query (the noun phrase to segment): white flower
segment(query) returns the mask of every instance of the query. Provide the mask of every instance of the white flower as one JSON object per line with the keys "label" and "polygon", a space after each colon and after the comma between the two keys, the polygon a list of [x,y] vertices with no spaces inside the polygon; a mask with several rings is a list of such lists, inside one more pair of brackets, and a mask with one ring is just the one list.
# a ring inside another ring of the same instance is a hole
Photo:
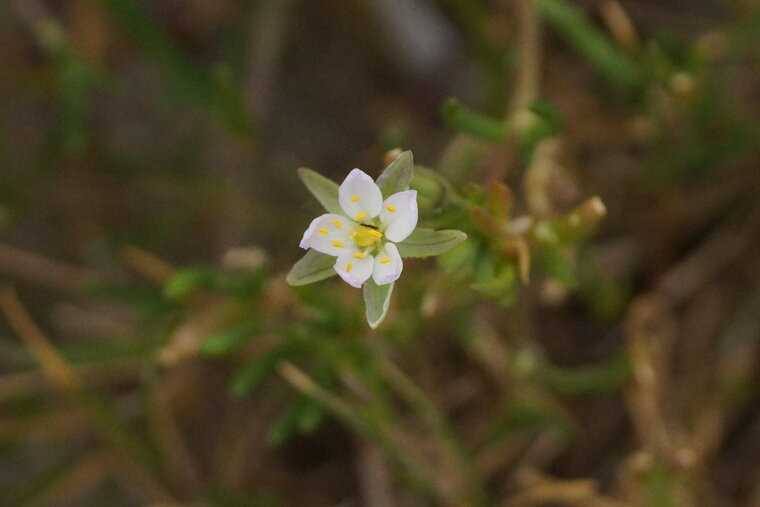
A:
{"label": "white flower", "polygon": [[403,268],[403,263],[395,244],[407,238],[416,227],[418,219],[417,192],[412,190],[398,192],[383,200],[381,191],[370,176],[359,169],[353,169],[340,186],[338,196],[344,215],[328,213],[314,219],[304,234],[300,244],[301,248],[310,249],[337,258],[333,269],[348,283],[358,289],[371,276],[377,285],[388,284],[398,280]]}

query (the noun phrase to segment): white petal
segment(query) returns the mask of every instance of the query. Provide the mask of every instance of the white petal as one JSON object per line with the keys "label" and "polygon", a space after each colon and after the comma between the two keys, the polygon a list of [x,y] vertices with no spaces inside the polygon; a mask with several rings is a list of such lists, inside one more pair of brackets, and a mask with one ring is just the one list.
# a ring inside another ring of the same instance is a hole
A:
{"label": "white petal", "polygon": [[386,243],[384,247],[376,254],[372,274],[373,278],[377,285],[382,285],[394,282],[398,279],[403,269],[403,263],[396,246],[392,243]]}
{"label": "white petal", "polygon": [[351,230],[357,226],[357,224],[340,215],[334,214],[323,214],[312,221],[309,227],[304,234],[299,247],[306,249],[311,248],[317,251],[328,255],[337,256],[356,251],[357,248],[354,240],[351,236]]}
{"label": "white petal", "polygon": [[381,209],[382,205],[382,193],[371,177],[359,169],[353,169],[339,187],[339,202],[348,217],[360,222],[368,218],[373,218],[377,216]]}
{"label": "white petal", "polygon": [[372,275],[373,267],[373,258],[370,254],[362,258],[356,258],[352,253],[339,256],[334,266],[335,271],[349,284],[354,287],[360,288],[365,281]]}
{"label": "white petal", "polygon": [[409,190],[396,193],[388,197],[383,203],[380,218],[385,235],[390,241],[399,242],[405,239],[413,231],[417,224],[418,218],[417,190]]}

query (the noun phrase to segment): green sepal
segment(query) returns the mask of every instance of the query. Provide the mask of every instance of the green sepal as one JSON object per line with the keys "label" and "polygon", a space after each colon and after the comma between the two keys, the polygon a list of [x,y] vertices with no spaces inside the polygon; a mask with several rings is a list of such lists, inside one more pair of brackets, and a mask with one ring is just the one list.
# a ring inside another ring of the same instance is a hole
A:
{"label": "green sepal", "polygon": [[336,274],[333,267],[335,263],[335,257],[329,256],[310,249],[291,269],[285,280],[292,286],[299,286],[308,284],[323,280]]}
{"label": "green sepal", "polygon": [[407,190],[412,177],[413,169],[413,157],[411,151],[405,151],[398,155],[394,161],[386,167],[376,181],[382,192],[383,197],[386,198],[398,192]]}
{"label": "green sepal", "polygon": [[456,230],[441,230],[423,229],[416,229],[404,240],[397,245],[401,257],[426,257],[440,255],[466,240],[467,236],[464,232]]}
{"label": "green sepal", "polygon": [[298,174],[304,184],[312,194],[329,213],[344,214],[338,198],[339,188],[338,184],[314,171],[306,168],[299,168]]}
{"label": "green sepal", "polygon": [[371,277],[363,284],[363,293],[365,304],[367,321],[371,329],[376,329],[383,321],[388,311],[391,297],[395,283],[381,285],[377,285]]}

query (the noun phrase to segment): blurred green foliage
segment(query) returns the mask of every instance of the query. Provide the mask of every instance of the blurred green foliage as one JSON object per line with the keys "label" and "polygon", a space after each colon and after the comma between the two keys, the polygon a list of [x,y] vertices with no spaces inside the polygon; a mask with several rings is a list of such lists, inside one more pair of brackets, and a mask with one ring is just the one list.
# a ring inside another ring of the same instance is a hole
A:
{"label": "blurred green foliage", "polygon": [[[445,72],[418,79],[404,75],[402,59],[372,34],[404,28],[384,25],[373,18],[382,1],[310,6],[274,0],[177,6],[133,1],[0,3],[5,63],[0,99],[8,111],[0,124],[0,162],[7,172],[0,190],[0,267],[5,281],[19,286],[19,297],[5,290],[1,305],[8,322],[0,329],[0,505],[200,504],[209,506],[371,503],[374,490],[346,471],[349,466],[371,475],[367,481],[410,505],[705,505],[716,499],[750,503],[760,492],[729,439],[755,450],[757,317],[749,310],[756,294],[759,8],[752,2],[719,3],[669,27],[663,20],[688,16],[675,3],[642,12],[626,1],[590,10],[567,0],[524,0],[513,6],[470,0],[429,2],[464,53],[444,56],[452,68],[465,58],[476,72],[458,76],[469,85],[457,89]],[[287,277],[288,282],[319,283],[293,288],[286,284],[286,274],[298,256],[298,238],[313,214],[298,176],[326,210],[340,211],[333,180],[309,169],[294,170],[301,162],[330,167],[366,164],[365,171],[399,164],[378,182],[387,194],[407,187],[418,191],[420,229],[398,248],[410,259],[396,288],[366,284],[367,315],[357,292],[335,280],[331,261],[308,252]],[[532,25],[515,21],[519,8],[540,27],[535,48],[522,36]],[[384,156],[384,134],[416,149]],[[532,83],[524,57],[543,70]],[[376,331],[365,322],[388,320]]]}

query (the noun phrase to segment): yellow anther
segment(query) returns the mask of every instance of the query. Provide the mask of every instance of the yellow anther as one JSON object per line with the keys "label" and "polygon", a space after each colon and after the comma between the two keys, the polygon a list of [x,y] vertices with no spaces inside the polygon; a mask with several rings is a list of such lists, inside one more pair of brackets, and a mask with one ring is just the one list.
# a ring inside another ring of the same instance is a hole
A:
{"label": "yellow anther", "polygon": [[359,200],[359,196],[358,195],[354,195],[349,199],[353,202],[357,202]]}
{"label": "yellow anther", "polygon": [[353,258],[354,257],[358,259],[361,259],[367,256],[367,254],[362,252],[357,252],[353,254]]}
{"label": "yellow anther", "polygon": [[345,248],[342,242],[336,240],[331,241],[332,245],[338,248]]}
{"label": "yellow anther", "polygon": [[324,235],[325,235],[329,234],[329,230],[326,228],[322,228],[318,229],[318,232]]}
{"label": "yellow anther", "polygon": [[362,212],[360,213],[353,218],[357,221],[360,221],[366,218],[367,214],[366,212]]}
{"label": "yellow anther", "polygon": [[355,241],[357,246],[363,249],[375,245],[377,239],[382,237],[382,233],[366,226],[360,226],[353,230],[351,236]]}
{"label": "yellow anther", "polygon": [[346,266],[345,270],[347,271],[345,272],[350,272],[352,268],[353,267],[351,262],[349,262]]}
{"label": "yellow anther", "polygon": [[334,219],[333,221],[332,219],[332,224],[337,228],[339,229],[342,228],[342,222],[336,219]]}
{"label": "yellow anther", "polygon": [[389,204],[390,205],[386,205],[386,207],[387,211],[392,212],[392,213],[397,211],[397,209],[393,206]]}
{"label": "yellow anther", "polygon": [[381,258],[379,262],[382,264],[386,264],[390,262],[391,260],[390,258],[386,257],[382,258]]}

